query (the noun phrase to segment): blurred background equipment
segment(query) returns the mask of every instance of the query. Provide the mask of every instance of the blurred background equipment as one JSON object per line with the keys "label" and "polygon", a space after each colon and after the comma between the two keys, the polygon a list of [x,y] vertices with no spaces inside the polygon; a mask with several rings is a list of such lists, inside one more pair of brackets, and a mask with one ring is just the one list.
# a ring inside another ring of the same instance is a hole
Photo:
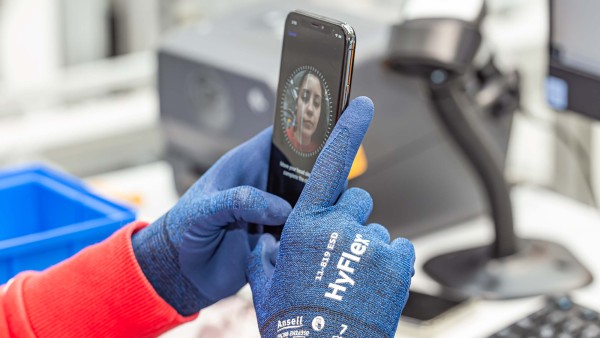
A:
{"label": "blurred background equipment", "polygon": [[562,111],[566,110],[585,115],[596,119],[600,119],[600,57],[600,45],[595,43],[600,25],[595,14],[600,11],[600,2],[589,0],[577,0],[573,1],[559,0],[550,0],[550,30],[549,53],[550,57],[549,74],[547,82],[547,93],[548,103],[555,109]]}
{"label": "blurred background equipment", "polygon": [[597,312],[589,308],[584,307],[575,303],[570,297],[564,295],[562,296],[551,296],[547,297],[546,302],[541,309],[514,323],[508,327],[494,334],[489,338],[497,338],[514,336],[515,337],[577,337],[588,338],[600,336],[600,328],[597,323],[599,317]]}
{"label": "blurred background equipment", "polygon": [[[89,176],[151,163],[161,159],[163,155],[163,140],[160,131],[155,87],[156,61],[155,48],[165,32],[178,27],[191,25],[239,6],[242,1],[214,2],[199,0],[92,0],[84,2],[69,0],[2,0],[0,4],[0,136],[0,166],[30,161],[48,161],[79,176]],[[244,0],[245,5],[265,0]]]}
{"label": "blurred background equipment", "polygon": [[[275,97],[283,22],[288,12],[301,4],[289,1],[245,8],[213,21],[174,32],[165,39],[159,53],[159,91],[161,114],[167,145],[167,159],[173,165],[177,189],[182,193],[217,159],[228,150],[271,124]],[[486,209],[479,196],[477,182],[435,119],[427,92],[427,82],[391,72],[384,65],[389,41],[390,25],[349,14],[339,9],[304,4],[301,8],[352,23],[358,33],[352,93],[371,97],[377,106],[377,112],[363,145],[370,169],[350,183],[367,189],[373,197],[375,206],[371,221],[387,225],[393,236],[415,236],[480,214]],[[508,142],[513,108],[498,112],[490,111],[478,117],[500,150],[503,164]]]}
{"label": "blurred background equipment", "polygon": [[[202,30],[245,6],[273,2],[269,0],[237,0],[225,2],[213,2],[202,0],[149,0],[140,5],[140,0],[92,0],[84,6],[72,0],[3,0],[0,5],[0,129],[3,139],[0,145],[0,166],[34,160],[48,161],[80,176],[90,176],[154,162],[177,151],[172,148],[165,152],[154,85],[156,69],[155,46],[172,32],[188,29]],[[590,204],[594,203],[594,193],[600,186],[592,173],[600,154],[595,152],[595,128],[583,119],[568,114],[556,115],[544,106],[541,85],[547,50],[543,45],[546,0],[523,2],[511,0],[488,0],[489,10],[483,26],[485,43],[494,47],[500,70],[510,63],[522,71],[524,107],[514,126],[506,170],[511,182],[541,185]],[[297,2],[297,7],[322,8],[330,14],[376,22],[381,26],[390,26],[404,19],[424,15],[451,14],[459,18],[474,19],[482,2],[478,0],[422,1],[358,0],[354,2],[333,1],[326,3],[306,0]],[[400,128],[401,145],[409,141],[444,154],[443,145],[432,146],[425,141],[434,139],[424,135],[420,138],[404,123]],[[271,26],[271,39],[280,39],[275,32],[280,9],[255,23],[247,22],[248,34],[265,31],[264,25]],[[415,210],[415,216],[405,216],[413,223],[424,217],[418,209],[424,199],[416,195],[414,200],[401,200],[402,214]],[[250,94],[255,111],[259,111],[268,102],[259,91]],[[499,136],[499,143],[507,142],[507,131],[492,120],[490,130]],[[277,64],[268,64],[265,69],[253,68],[256,72],[277,73]],[[431,110],[424,102],[423,107],[408,107],[403,115],[417,115],[415,109]],[[462,219],[473,213],[458,209],[452,219]],[[276,42],[271,42],[273,54],[268,56],[275,59],[280,51]],[[449,211],[462,204],[439,197],[449,204]],[[266,39],[255,43],[261,46],[271,43]],[[462,165],[448,161],[450,168]],[[407,89],[423,84],[406,84]],[[480,202],[474,209],[484,210]],[[231,36],[222,39],[226,45]],[[442,178],[443,184],[454,184]],[[198,162],[211,162],[197,157]],[[424,221],[418,228],[427,227]],[[419,182],[405,182],[414,186]]]}
{"label": "blurred background equipment", "polygon": [[[592,280],[592,276],[567,249],[551,242],[517,238],[514,231],[512,202],[509,187],[504,174],[503,154],[482,124],[479,117],[486,113],[498,116],[512,112],[519,107],[520,90],[518,72],[502,75],[489,55],[484,67],[477,67],[474,61],[481,44],[481,21],[486,8],[482,6],[481,13],[474,22],[451,18],[414,19],[405,21],[394,29],[388,64],[394,69],[407,73],[411,73],[428,80],[431,100],[438,118],[472,169],[481,188],[482,199],[487,201],[495,233],[493,244],[441,255],[431,259],[424,266],[425,271],[443,286],[468,295],[496,299],[506,299],[552,293],[564,292],[589,284]],[[444,41],[446,50],[440,50],[437,41]]]}
{"label": "blurred background equipment", "polygon": [[[561,0],[549,0],[550,11],[549,20],[550,33],[549,38],[549,67],[546,85],[546,97],[550,106],[559,111],[575,113],[600,120],[600,48],[596,42],[600,25],[595,14],[600,8],[598,1],[588,0],[565,1]],[[513,324],[501,330],[491,337],[522,336],[545,336],[600,337],[600,327],[598,323],[598,312],[576,304],[567,295],[548,299],[544,307]],[[535,283],[537,290],[558,280],[546,278]],[[560,260],[554,265],[565,267],[565,260]],[[573,280],[576,275],[570,275]]]}
{"label": "blurred background equipment", "polygon": [[[550,36],[547,51],[549,58],[549,75],[546,81],[546,96],[548,104],[557,111],[562,112],[556,116],[555,130],[565,139],[566,149],[576,154],[576,161],[557,161],[557,186],[571,196],[583,196],[579,191],[590,190],[589,197],[594,204],[598,204],[595,189],[599,181],[593,176],[593,169],[598,166],[594,161],[594,152],[597,148],[596,140],[590,122],[590,118],[598,120],[600,116],[599,99],[597,94],[600,90],[600,49],[595,42],[598,25],[593,13],[600,9],[598,2],[581,0],[573,1],[548,0]],[[583,182],[573,181],[573,172],[578,172],[585,178]],[[565,146],[558,149],[558,157],[565,151]]]}

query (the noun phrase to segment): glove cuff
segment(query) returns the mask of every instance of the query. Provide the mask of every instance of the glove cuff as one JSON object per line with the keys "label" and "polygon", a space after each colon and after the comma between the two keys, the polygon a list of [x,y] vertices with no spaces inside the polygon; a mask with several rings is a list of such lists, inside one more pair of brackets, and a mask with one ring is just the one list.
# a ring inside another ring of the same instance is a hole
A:
{"label": "glove cuff", "polygon": [[[326,308],[318,307],[297,307],[285,311],[281,311],[267,319],[260,327],[261,337],[267,338],[304,337],[375,337],[390,338],[394,337],[397,324],[390,330],[385,330],[373,324],[378,319],[366,318],[359,318]],[[365,317],[370,315],[365,313]]]}
{"label": "glove cuff", "polygon": [[160,296],[180,314],[184,316],[188,316],[196,313],[206,305],[206,302],[195,286],[182,274],[179,263],[177,250],[169,237],[166,226],[166,214],[152,224],[132,236],[132,245],[136,259],[142,271],[157,293]]}

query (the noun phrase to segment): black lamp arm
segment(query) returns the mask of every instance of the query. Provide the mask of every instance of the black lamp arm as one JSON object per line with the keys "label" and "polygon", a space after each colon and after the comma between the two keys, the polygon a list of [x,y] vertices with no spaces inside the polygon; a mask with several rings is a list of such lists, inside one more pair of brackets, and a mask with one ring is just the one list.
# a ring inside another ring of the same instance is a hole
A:
{"label": "black lamp arm", "polygon": [[517,250],[517,240],[514,232],[513,215],[509,188],[503,173],[503,163],[501,151],[486,132],[475,106],[469,99],[463,88],[461,76],[448,76],[444,71],[435,70],[430,81],[430,91],[435,113],[450,136],[467,159],[466,163],[471,166],[485,191],[486,195],[481,197],[489,203],[489,208],[495,231],[495,241],[492,246],[491,258],[501,258],[514,254]]}

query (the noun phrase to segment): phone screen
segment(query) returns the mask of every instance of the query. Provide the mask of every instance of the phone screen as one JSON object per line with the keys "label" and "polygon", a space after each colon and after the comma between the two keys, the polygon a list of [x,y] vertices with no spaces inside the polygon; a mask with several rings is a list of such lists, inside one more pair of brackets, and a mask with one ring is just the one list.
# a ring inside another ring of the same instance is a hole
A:
{"label": "phone screen", "polygon": [[309,177],[318,155],[325,144],[343,108],[343,97],[346,90],[345,75],[347,68],[345,61],[348,51],[346,44],[346,36],[342,28],[335,24],[324,22],[292,11],[286,19],[273,136],[269,168],[268,191],[284,198],[293,206],[297,201],[304,186]]}

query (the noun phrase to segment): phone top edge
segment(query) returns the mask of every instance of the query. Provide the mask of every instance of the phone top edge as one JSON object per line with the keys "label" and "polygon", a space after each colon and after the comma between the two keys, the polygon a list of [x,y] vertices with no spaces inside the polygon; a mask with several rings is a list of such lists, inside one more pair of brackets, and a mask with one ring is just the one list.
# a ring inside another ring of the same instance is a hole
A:
{"label": "phone top edge", "polygon": [[338,113],[338,119],[349,103],[354,56],[354,53],[356,45],[356,35],[352,26],[347,23],[327,17],[321,15],[298,9],[288,12],[286,20],[287,21],[295,15],[310,19],[318,20],[328,24],[333,25],[340,29],[344,36],[344,42],[346,46],[347,55],[345,55],[343,68],[348,70],[343,75],[343,81],[344,85],[342,92],[340,111]]}
{"label": "phone top edge", "polygon": [[334,25],[340,28],[344,34],[345,40],[348,46],[348,49],[354,49],[356,42],[356,35],[354,30],[352,26],[347,23],[334,19],[313,13],[306,11],[297,9],[288,13],[286,21],[293,15],[298,15],[313,19],[319,20],[325,22],[325,23]]}
{"label": "phone top edge", "polygon": [[344,32],[345,37],[348,48],[349,49],[353,50],[355,48],[356,40],[356,35],[353,28],[349,24],[343,23],[340,26]]}
{"label": "phone top edge", "polygon": [[288,16],[292,14],[298,14],[306,17],[323,21],[327,23],[336,25],[338,26],[347,25],[346,23],[341,21],[337,20],[317,14],[302,10],[297,9],[292,11],[288,14]]}

